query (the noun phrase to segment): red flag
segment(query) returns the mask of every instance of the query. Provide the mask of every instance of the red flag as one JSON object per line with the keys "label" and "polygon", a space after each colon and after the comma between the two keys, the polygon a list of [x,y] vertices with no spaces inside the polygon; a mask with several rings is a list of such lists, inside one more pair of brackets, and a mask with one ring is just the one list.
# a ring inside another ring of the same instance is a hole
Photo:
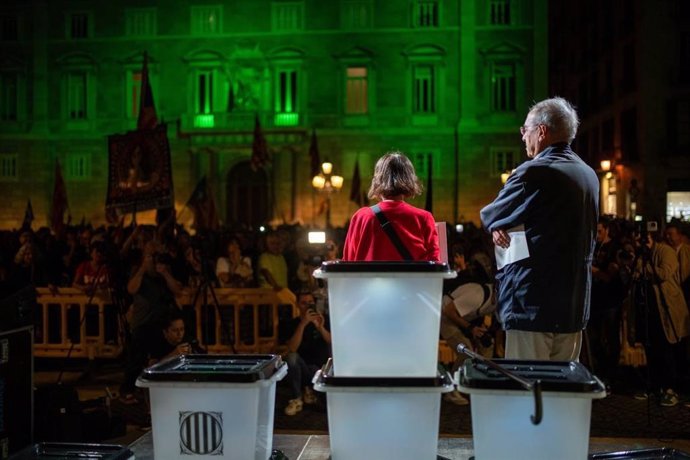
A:
{"label": "red flag", "polygon": [[358,161],[357,158],[355,165],[351,183],[351,189],[349,198],[356,204],[361,207],[365,203],[364,197],[366,194],[361,193],[361,179]]}
{"label": "red flag", "polygon": [[319,152],[318,148],[316,132],[313,130],[310,147],[309,148],[309,153],[311,168],[311,177],[317,176],[321,171],[321,164]]}
{"label": "red flag", "polygon": [[153,129],[157,124],[157,116],[151,87],[149,79],[148,68],[148,54],[144,51],[143,65],[141,79],[140,100],[138,120],[137,125],[137,129]]}
{"label": "red flag", "polygon": [[24,230],[29,230],[31,229],[31,225],[34,219],[34,215],[32,206],[31,201],[32,200],[28,199],[27,204],[25,211],[25,214],[21,228]]}
{"label": "red flag", "polygon": [[215,202],[212,191],[205,175],[198,183],[195,188],[185,206],[190,208],[194,214],[194,226],[197,231],[202,230],[217,230],[219,226],[219,221],[215,206]]}
{"label": "red flag", "polygon": [[64,213],[68,210],[68,205],[66,187],[62,174],[60,165],[58,160],[56,160],[54,188],[50,213],[50,222],[52,230],[56,233],[60,231],[64,225]]}
{"label": "red flag", "polygon": [[258,114],[255,118],[255,122],[254,135],[252,147],[251,166],[254,171],[265,167],[269,161],[268,147],[260,125]]}

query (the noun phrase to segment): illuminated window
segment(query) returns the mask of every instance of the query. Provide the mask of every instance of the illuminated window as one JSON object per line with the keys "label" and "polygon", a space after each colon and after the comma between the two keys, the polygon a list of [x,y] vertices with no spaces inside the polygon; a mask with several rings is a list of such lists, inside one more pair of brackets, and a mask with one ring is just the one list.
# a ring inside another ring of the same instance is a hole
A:
{"label": "illuminated window", "polygon": [[419,65],[414,68],[413,107],[413,112],[418,113],[436,113],[436,108],[435,71],[434,67],[430,65]]}
{"label": "illuminated window", "polygon": [[221,6],[215,5],[211,6],[208,5],[204,6],[195,6],[191,7],[191,15],[192,33],[197,34],[216,34],[221,32],[222,11]]}
{"label": "illuminated window", "polygon": [[19,33],[18,20],[16,16],[6,15],[2,15],[0,18],[0,41],[17,41],[19,37]]}
{"label": "illuminated window", "polygon": [[125,26],[125,31],[126,35],[131,37],[136,36],[154,36],[157,32],[157,19],[156,10],[153,8],[148,8],[144,9],[127,9],[125,12],[126,17]]}
{"label": "illuminated window", "polygon": [[67,178],[78,180],[91,178],[91,157],[87,154],[69,154],[67,158],[66,171]]}
{"label": "illuminated window", "polygon": [[672,218],[683,219],[687,220],[690,215],[690,191],[667,191],[667,212],[666,218],[669,222]]}
{"label": "illuminated window", "polygon": [[274,31],[286,31],[303,30],[303,2],[296,2],[284,3],[272,3],[272,27]]}
{"label": "illuminated window", "polygon": [[433,27],[438,27],[439,23],[439,6],[438,1],[418,0],[415,6],[415,19],[414,23],[416,27],[428,28]]}
{"label": "illuminated window", "polygon": [[214,110],[213,102],[214,94],[214,70],[210,69],[205,70],[198,70],[196,74],[196,101],[195,112],[198,114],[211,114]]}
{"label": "illuminated window", "polygon": [[83,39],[89,37],[89,15],[86,13],[73,13],[68,16],[69,20],[69,33],[68,31],[69,38],[76,39]]}
{"label": "illuminated window", "polygon": [[0,154],[0,181],[15,181],[18,179],[17,168],[17,161],[18,157],[17,154]]}
{"label": "illuminated window", "polygon": [[67,74],[67,117],[71,120],[83,120],[87,118],[87,76],[86,72],[74,71]]}
{"label": "illuminated window", "polygon": [[275,124],[281,126],[293,126],[299,124],[298,109],[298,72],[293,69],[287,69],[277,71],[275,110]]}
{"label": "illuminated window", "polygon": [[0,103],[0,120],[7,121],[17,121],[18,105],[18,74],[9,72],[1,74]]}
{"label": "illuminated window", "polygon": [[341,24],[343,28],[350,29],[359,29],[371,27],[372,21],[372,9],[370,0],[347,0],[342,3],[341,16]]}
{"label": "illuminated window", "polygon": [[490,172],[491,177],[500,177],[500,175],[506,172],[510,172],[518,166],[518,157],[514,150],[503,148],[492,148],[490,154],[491,165]]}
{"label": "illuminated window", "polygon": [[515,65],[511,63],[494,63],[492,68],[491,85],[492,92],[491,95],[491,104],[492,110],[499,112],[507,112],[516,110],[516,86]]}
{"label": "illuminated window", "polygon": [[365,67],[348,67],[346,70],[346,105],[345,110],[347,114],[366,114],[368,111],[368,69]]}
{"label": "illuminated window", "polygon": [[511,25],[511,15],[510,0],[490,0],[489,5],[489,23],[493,25]]}

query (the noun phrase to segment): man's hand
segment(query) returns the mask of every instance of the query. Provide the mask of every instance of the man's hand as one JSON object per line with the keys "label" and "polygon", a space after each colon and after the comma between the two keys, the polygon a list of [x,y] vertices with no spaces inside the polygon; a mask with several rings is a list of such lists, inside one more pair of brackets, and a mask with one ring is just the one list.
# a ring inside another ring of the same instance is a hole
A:
{"label": "man's hand", "polygon": [[181,343],[177,345],[175,349],[175,353],[178,355],[186,354],[190,354],[192,352],[192,348],[190,344],[188,343]]}
{"label": "man's hand", "polygon": [[323,326],[325,321],[323,315],[313,310],[311,310],[308,314],[311,322],[315,325],[316,328],[319,329]]}
{"label": "man's hand", "polygon": [[482,337],[487,332],[487,328],[484,326],[475,326],[471,327],[471,333],[473,337],[474,338],[478,339]]}
{"label": "man's hand", "polygon": [[494,244],[505,249],[507,249],[510,245],[510,241],[511,239],[507,231],[501,229],[497,229],[492,232],[492,237]]}

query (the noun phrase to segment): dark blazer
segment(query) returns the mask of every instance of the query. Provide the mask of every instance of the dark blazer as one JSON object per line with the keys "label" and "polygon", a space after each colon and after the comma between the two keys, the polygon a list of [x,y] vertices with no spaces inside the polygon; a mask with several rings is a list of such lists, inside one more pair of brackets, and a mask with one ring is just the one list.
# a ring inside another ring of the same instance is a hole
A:
{"label": "dark blazer", "polygon": [[496,199],[481,210],[481,220],[486,230],[507,229],[524,223],[530,257],[503,267],[497,274],[499,318],[505,329],[510,329],[539,332],[570,333],[582,330],[586,325],[589,315],[591,268],[598,215],[599,182],[595,172],[574,153],[567,143],[552,144],[531,160],[520,165],[510,177]]}

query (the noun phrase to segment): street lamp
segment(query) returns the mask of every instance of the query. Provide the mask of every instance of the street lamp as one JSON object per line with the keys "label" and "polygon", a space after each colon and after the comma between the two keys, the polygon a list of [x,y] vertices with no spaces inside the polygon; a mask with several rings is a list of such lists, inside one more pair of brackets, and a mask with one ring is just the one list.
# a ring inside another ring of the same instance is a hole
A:
{"label": "street lamp", "polygon": [[502,184],[505,184],[509,178],[515,170],[516,169],[510,169],[512,170],[507,170],[500,175],[501,180]]}
{"label": "street lamp", "polygon": [[342,188],[344,180],[342,176],[332,174],[333,170],[333,164],[329,162],[324,162],[321,166],[321,172],[312,178],[312,186],[317,190],[325,194],[326,196],[326,227],[331,228],[331,194],[338,191]]}

